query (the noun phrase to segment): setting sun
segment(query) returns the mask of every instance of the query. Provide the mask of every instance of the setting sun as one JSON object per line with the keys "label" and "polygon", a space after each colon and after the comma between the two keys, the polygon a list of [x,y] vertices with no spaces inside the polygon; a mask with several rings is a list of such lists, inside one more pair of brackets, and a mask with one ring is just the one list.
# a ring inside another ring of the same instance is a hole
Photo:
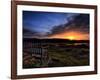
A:
{"label": "setting sun", "polygon": [[70,36],[66,37],[66,39],[74,40],[76,38],[73,36]]}

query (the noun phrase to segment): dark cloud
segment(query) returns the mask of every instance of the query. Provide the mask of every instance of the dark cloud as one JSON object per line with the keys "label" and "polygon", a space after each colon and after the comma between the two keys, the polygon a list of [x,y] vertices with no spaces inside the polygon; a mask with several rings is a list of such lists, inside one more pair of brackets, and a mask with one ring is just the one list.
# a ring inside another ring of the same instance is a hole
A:
{"label": "dark cloud", "polygon": [[75,31],[80,32],[86,34],[90,33],[89,32],[89,14],[80,14],[76,16],[74,16],[74,18],[70,20],[69,18],[70,21],[67,23],[63,25],[56,26],[52,28],[50,34],[49,32],[48,36],[52,36],[53,35],[62,33],[71,31]]}
{"label": "dark cloud", "polygon": [[77,16],[76,16],[74,20],[74,23],[77,23],[74,25],[78,26],[82,26],[83,25],[84,26],[89,24],[89,14],[81,14]]}
{"label": "dark cloud", "polygon": [[45,37],[46,36],[42,33],[40,33],[34,30],[30,30],[26,28],[23,28],[23,37],[26,38],[34,38],[32,37],[37,38]]}
{"label": "dark cloud", "polygon": [[27,37],[38,36],[37,34],[38,33],[32,30],[26,29],[28,28],[23,28],[23,37]]}

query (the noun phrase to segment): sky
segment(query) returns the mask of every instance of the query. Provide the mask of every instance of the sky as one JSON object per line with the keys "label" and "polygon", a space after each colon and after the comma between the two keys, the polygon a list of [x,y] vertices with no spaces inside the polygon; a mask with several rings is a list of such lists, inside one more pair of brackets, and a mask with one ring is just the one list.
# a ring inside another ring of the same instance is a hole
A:
{"label": "sky", "polygon": [[85,39],[85,40],[89,39],[89,14],[85,14],[73,13],[68,13],[52,12],[44,12],[28,11],[23,11],[23,37],[28,38],[54,38],[72,39],[82,40]]}

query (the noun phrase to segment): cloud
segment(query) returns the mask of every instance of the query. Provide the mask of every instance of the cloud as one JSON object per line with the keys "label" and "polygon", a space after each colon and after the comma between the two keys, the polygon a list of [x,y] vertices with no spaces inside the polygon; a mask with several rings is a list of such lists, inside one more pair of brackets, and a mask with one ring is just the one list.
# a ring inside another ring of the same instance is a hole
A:
{"label": "cloud", "polygon": [[72,20],[67,23],[63,25],[56,26],[52,28],[50,33],[47,34],[47,36],[50,36],[63,33],[66,32],[75,31],[86,34],[89,34],[89,14],[80,14],[76,16],[72,19],[74,20]]}
{"label": "cloud", "polygon": [[34,36],[39,36],[36,34],[38,33],[34,31],[26,28],[23,28],[23,37],[25,38],[26,36],[26,38]]}
{"label": "cloud", "polygon": [[58,37],[58,34],[60,38],[62,33],[64,35],[63,33],[67,33],[66,34],[71,32],[75,32],[79,33],[83,35],[88,35],[89,33],[89,14],[77,14],[79,15],[75,15],[68,18],[70,19],[67,18],[67,22],[64,24],[59,25],[57,26],[53,26],[50,31],[45,33],[43,32],[38,32],[34,29],[26,28],[28,27],[23,27],[23,37],[30,37],[33,38],[31,37],[36,38],[46,38],[51,37],[57,35]]}

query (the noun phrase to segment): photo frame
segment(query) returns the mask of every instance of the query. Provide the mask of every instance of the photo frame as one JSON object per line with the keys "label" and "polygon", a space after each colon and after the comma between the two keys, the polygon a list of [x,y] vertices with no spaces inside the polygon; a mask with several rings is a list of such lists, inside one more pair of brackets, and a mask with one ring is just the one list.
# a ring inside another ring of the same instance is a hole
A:
{"label": "photo frame", "polygon": [[[65,76],[84,75],[97,74],[97,6],[95,5],[88,5],[74,4],[54,3],[41,2],[21,1],[11,1],[11,52],[11,78],[14,79],[36,78],[49,77]],[[35,45],[37,46],[37,41],[39,44],[38,46],[42,48],[43,49],[38,48],[38,49],[31,46]],[[38,55],[32,53],[36,53],[34,52],[42,53]],[[47,53],[42,50],[45,50],[44,47],[45,46]],[[27,60],[25,59],[28,57],[32,57]],[[43,52],[44,54],[45,52],[44,57],[43,56]],[[32,32],[29,31],[33,30],[32,31]],[[27,55],[26,56],[26,57],[23,56]],[[29,48],[30,45],[31,47]],[[36,56],[41,56],[39,57]]]}

